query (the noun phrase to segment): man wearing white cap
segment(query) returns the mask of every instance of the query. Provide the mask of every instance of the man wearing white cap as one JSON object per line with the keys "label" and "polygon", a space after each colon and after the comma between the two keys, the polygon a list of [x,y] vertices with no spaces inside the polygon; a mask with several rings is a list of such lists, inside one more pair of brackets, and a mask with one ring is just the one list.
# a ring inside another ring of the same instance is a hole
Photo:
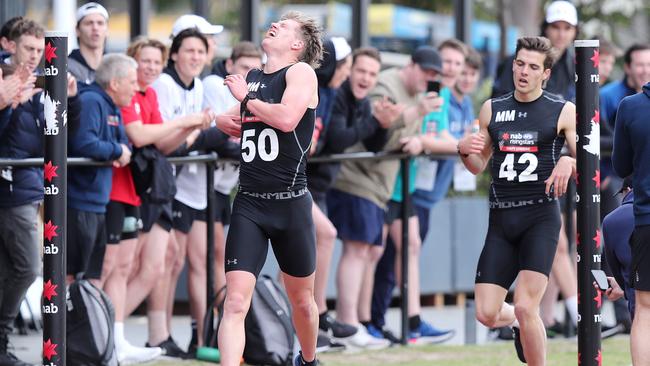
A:
{"label": "man wearing white cap", "polygon": [[[174,23],[172,27],[172,38],[182,31],[189,28],[196,28],[208,39],[208,48],[206,62],[206,68],[211,67],[215,55],[216,47],[216,40],[214,36],[222,32],[224,27],[221,25],[214,25],[210,23],[204,18],[200,16],[192,14],[186,14],[178,18]],[[203,74],[200,76],[208,76]]]}
{"label": "man wearing white cap", "polygon": [[[546,91],[563,96],[567,101],[575,101],[574,75],[575,71],[573,52],[571,46],[578,32],[578,19],[576,7],[569,1],[560,0],[552,2],[547,8],[544,21],[542,25],[542,35],[550,40],[553,46],[561,56],[554,65],[551,75],[544,88]],[[503,61],[499,66],[492,93],[493,98],[503,95],[514,90],[511,67],[515,56],[511,56]]]}
{"label": "man wearing white cap", "polygon": [[69,56],[68,63],[68,70],[80,83],[87,84],[91,84],[95,78],[95,71],[101,62],[104,52],[105,43],[108,33],[108,22],[109,16],[107,10],[100,4],[94,2],[90,2],[83,5],[77,9],[76,18],[77,21],[76,32],[79,44],[79,48],[72,51]]}

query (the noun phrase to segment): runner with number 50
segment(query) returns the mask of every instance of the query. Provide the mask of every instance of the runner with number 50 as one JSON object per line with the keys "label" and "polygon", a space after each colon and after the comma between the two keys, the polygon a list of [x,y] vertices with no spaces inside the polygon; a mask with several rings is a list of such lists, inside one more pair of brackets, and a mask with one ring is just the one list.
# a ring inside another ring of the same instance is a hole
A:
{"label": "runner with number 50", "polygon": [[[539,314],[539,305],[546,288],[556,249],[560,228],[560,212],[557,198],[564,194],[569,180],[576,170],[575,158],[559,155],[566,140],[571,156],[575,156],[576,137],[575,126],[575,106],[560,97],[541,89],[550,75],[554,57],[550,41],[542,37],[526,37],[518,40],[513,65],[514,92],[484,102],[479,115],[480,131],[464,138],[459,142],[458,151],[465,166],[474,174],[482,172],[489,164],[492,181],[490,188],[490,211],[488,231],[477,268],[475,291],[477,309],[476,318],[490,328],[512,326],[515,332],[515,345],[519,359],[531,365],[545,365],[545,329]],[[504,302],[509,288],[517,277],[514,307]]]}

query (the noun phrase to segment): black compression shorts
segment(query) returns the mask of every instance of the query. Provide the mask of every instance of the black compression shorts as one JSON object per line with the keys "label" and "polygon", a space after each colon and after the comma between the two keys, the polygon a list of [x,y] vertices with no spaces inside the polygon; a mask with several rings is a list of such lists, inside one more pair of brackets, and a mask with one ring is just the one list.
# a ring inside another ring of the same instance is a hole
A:
{"label": "black compression shorts", "polygon": [[142,222],[139,217],[139,212],[138,207],[118,201],[110,201],[107,206],[105,216],[107,236],[107,244],[118,244],[123,240],[133,239],[137,238],[138,231],[142,226]]}
{"label": "black compression shorts", "polygon": [[635,289],[641,291],[650,291],[650,225],[644,225],[640,226],[636,226],[630,241],[632,257],[630,276],[630,285]]}
{"label": "black compression shorts", "polygon": [[314,272],[316,259],[315,234],[312,216],[312,196],[306,191],[301,196],[288,199],[267,199],[248,196],[240,191],[234,201],[230,227],[228,233],[225,251],[225,268],[226,272],[237,270],[246,271],[258,276],[266,260],[269,239],[280,269],[286,274],[296,277],[305,277],[310,275]]}
{"label": "black compression shorts", "polygon": [[508,290],[521,270],[529,270],[541,273],[548,277],[554,260],[561,223],[559,205],[557,201],[508,209],[490,209],[488,233],[485,240],[485,244],[480,257],[477,269],[475,282],[496,284]]}

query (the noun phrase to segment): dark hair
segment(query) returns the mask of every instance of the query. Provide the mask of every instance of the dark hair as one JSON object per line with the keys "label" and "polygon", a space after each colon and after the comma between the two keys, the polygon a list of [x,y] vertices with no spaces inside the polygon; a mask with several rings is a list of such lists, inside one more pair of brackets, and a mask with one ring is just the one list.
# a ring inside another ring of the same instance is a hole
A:
{"label": "dark hair", "polygon": [[290,19],[295,21],[300,24],[300,32],[299,34],[304,43],[304,48],[302,53],[299,58],[299,61],[305,62],[312,66],[312,68],[317,69],[323,56],[323,46],[321,38],[321,28],[316,21],[316,20],[301,13],[294,11],[290,11],[282,16],[280,20],[285,20]]}
{"label": "dark hair", "polygon": [[242,41],[233,47],[232,52],[230,58],[234,64],[239,58],[245,57],[249,57],[262,58],[262,53],[260,49],[253,43],[248,41]]}
{"label": "dark hair", "polygon": [[521,49],[524,49],[541,53],[545,55],[545,58],[543,64],[544,69],[551,69],[556,60],[556,51],[553,47],[549,39],[544,37],[522,37],[517,40],[515,56],[516,57]]}
{"label": "dark hair", "polygon": [[446,48],[450,48],[455,50],[461,53],[465,56],[468,54],[467,47],[464,43],[457,39],[451,38],[442,42],[438,47],[438,51],[441,51]]}
{"label": "dark hair", "polygon": [[194,28],[189,28],[184,30],[180,32],[173,38],[172,43],[170,48],[169,57],[168,63],[173,62],[171,56],[178,53],[181,46],[183,42],[186,38],[193,38],[191,37],[197,38],[202,42],[205,47],[206,53],[208,48],[208,42],[206,38],[197,28],[193,27]]}
{"label": "dark hair", "polygon": [[625,52],[624,56],[624,60],[625,64],[630,65],[632,61],[632,53],[639,51],[650,50],[650,44],[646,44],[636,43],[629,47]]}
{"label": "dark hair", "polygon": [[23,20],[25,18],[21,16],[17,16],[8,20],[4,23],[0,29],[0,37],[4,37],[9,39],[10,33],[14,25],[19,21]]}
{"label": "dark hair", "polygon": [[374,59],[381,64],[381,57],[379,52],[376,48],[372,47],[360,47],[353,52],[353,64],[354,64],[359,56],[366,56],[371,58]]}
{"label": "dark hair", "polygon": [[475,49],[471,47],[467,47],[467,55],[465,61],[465,65],[480,71],[482,69],[483,63],[482,57],[480,53]]}
{"label": "dark hair", "polygon": [[41,25],[34,21],[26,18],[24,18],[15,22],[9,33],[8,39],[13,41],[17,41],[22,35],[29,35],[33,36],[37,38],[44,38],[45,33],[44,29]]}
{"label": "dark hair", "polygon": [[167,58],[167,47],[163,43],[158,40],[146,37],[147,36],[139,36],[131,42],[128,47],[126,53],[129,56],[136,59],[139,53],[143,48],[147,47],[158,48],[161,52],[163,64]]}

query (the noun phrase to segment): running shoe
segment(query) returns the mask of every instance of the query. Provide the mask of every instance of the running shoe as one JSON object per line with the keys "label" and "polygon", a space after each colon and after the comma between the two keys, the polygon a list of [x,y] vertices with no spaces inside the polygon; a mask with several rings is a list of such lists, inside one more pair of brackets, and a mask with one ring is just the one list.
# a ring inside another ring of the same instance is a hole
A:
{"label": "running shoe", "polygon": [[320,316],[319,319],[319,328],[324,331],[329,333],[331,337],[340,338],[345,338],[349,337],[353,335],[357,332],[357,328],[355,326],[339,322],[327,313]]}
{"label": "running shoe", "polygon": [[439,329],[435,327],[429,323],[425,321],[421,321],[418,328],[409,332],[409,343],[416,344],[432,344],[444,342],[452,338],[455,334],[455,330],[447,330]]}
{"label": "running shoe", "polygon": [[145,346],[148,347],[158,347],[162,349],[162,356],[177,358],[184,359],[188,359],[189,355],[178,346],[174,340],[170,335],[167,339],[156,346],[152,346],[147,342]]}
{"label": "running shoe", "polygon": [[514,344],[516,351],[518,357],[521,362],[525,364],[526,362],[522,343],[521,342],[520,331],[519,327],[512,327],[514,338]]}

